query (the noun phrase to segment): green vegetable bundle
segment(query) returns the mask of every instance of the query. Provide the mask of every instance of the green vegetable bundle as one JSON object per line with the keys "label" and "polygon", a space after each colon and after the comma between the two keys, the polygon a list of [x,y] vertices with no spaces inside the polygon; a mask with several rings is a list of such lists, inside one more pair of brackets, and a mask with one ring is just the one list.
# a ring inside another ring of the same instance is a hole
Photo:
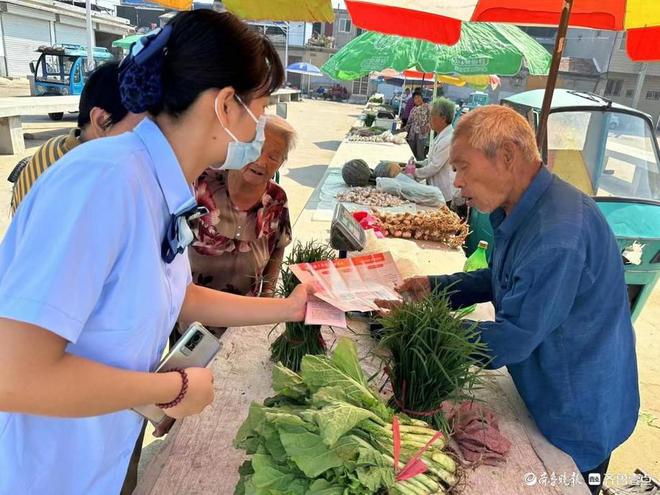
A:
{"label": "green vegetable bundle", "polygon": [[460,314],[452,312],[449,302],[449,291],[437,291],[420,301],[405,302],[378,321],[383,325],[381,344],[390,350],[391,354],[387,367],[394,394],[390,404],[396,409],[416,418],[424,420],[448,434],[449,427],[439,407],[446,400],[459,402],[473,398],[469,391],[480,385],[480,372],[489,359],[486,346],[480,340],[475,324],[467,325]]}
{"label": "green vegetable bundle", "polygon": [[[290,322],[285,324],[285,330],[274,342],[271,347],[273,361],[282,363],[287,367],[295,371],[299,370],[302,357],[307,354],[325,354],[327,349],[321,334],[321,327],[317,325],[306,325],[301,322]],[[285,260],[283,269],[281,271],[281,280],[277,290],[277,296],[288,297],[299,282],[289,267],[296,264],[314,262],[336,258],[335,251],[328,245],[313,240],[305,244],[298,242],[294,245],[290,253]]]}
{"label": "green vegetable bundle", "polygon": [[[252,457],[240,467],[241,477],[235,495],[361,495],[373,494],[418,495],[442,494],[457,482],[455,461],[441,450],[445,444],[439,433],[422,423],[403,416],[397,433],[392,411],[369,386],[358,360],[355,344],[346,338],[340,340],[332,357],[306,355],[302,361],[301,373],[297,374],[278,364],[273,370],[273,387],[277,395],[261,404],[252,403],[248,417],[237,433],[235,446],[244,450]],[[401,472],[394,469],[394,456],[407,466]],[[395,455],[394,443],[401,444]]]}

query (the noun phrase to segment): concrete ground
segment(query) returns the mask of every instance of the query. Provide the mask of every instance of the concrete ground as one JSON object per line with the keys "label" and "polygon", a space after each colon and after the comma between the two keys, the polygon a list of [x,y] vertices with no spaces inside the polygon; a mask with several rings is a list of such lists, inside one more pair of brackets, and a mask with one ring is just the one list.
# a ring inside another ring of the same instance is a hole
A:
{"label": "concrete ground", "polygon": [[[360,107],[347,104],[317,101],[304,101],[288,105],[288,119],[299,132],[298,145],[283,168],[281,183],[288,193],[291,218],[294,223],[323,174],[342,138],[360,111]],[[660,288],[656,288],[644,311],[636,323],[637,347],[642,401],[639,421],[636,430],[630,439],[614,453],[609,472],[613,474],[632,473],[636,467],[660,477],[660,359]],[[47,139],[59,133],[64,133],[75,124],[75,115],[69,115],[61,122],[51,122],[47,116],[25,118],[24,129],[34,139],[26,140],[27,152],[13,156],[0,156],[0,236],[4,233],[9,221],[8,209],[11,186],[4,179],[19,159],[30,154]],[[161,443],[149,436],[145,441],[144,462],[148,461]],[[0,80],[0,96],[8,96],[24,90],[5,94]]]}

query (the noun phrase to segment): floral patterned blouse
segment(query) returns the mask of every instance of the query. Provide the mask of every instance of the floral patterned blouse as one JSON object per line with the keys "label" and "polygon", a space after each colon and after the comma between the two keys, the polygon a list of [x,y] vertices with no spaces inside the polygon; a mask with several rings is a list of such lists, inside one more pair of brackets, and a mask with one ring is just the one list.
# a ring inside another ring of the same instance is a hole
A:
{"label": "floral patterned blouse", "polygon": [[193,281],[199,285],[231,293],[242,295],[260,296],[264,272],[275,250],[286,247],[291,241],[291,228],[285,191],[274,182],[270,181],[260,201],[247,211],[242,211],[235,207],[229,196],[227,182],[228,172],[209,169],[200,176],[195,185],[197,204],[209,208],[209,213],[192,225],[195,239],[188,251],[193,275]]}
{"label": "floral patterned blouse", "polygon": [[413,107],[406,125],[406,129],[408,133],[408,137],[413,140],[415,137],[424,138],[429,137],[430,133],[430,106],[425,103],[419,106]]}

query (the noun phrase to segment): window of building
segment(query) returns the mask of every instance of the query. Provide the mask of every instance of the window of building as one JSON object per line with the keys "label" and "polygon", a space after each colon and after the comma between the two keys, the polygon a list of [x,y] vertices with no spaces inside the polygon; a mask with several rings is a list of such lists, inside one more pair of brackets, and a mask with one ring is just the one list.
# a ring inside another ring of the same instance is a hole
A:
{"label": "window of building", "polygon": [[605,96],[620,96],[623,84],[623,80],[619,79],[611,79],[607,81],[605,92]]}
{"label": "window of building", "polygon": [[646,99],[653,100],[660,100],[660,91],[648,91],[647,90]]}
{"label": "window of building", "polygon": [[352,93],[356,95],[367,95],[368,89],[369,80],[369,76],[366,76],[358,80],[354,80],[352,84]]}
{"label": "window of building", "polygon": [[634,90],[632,89],[628,89],[626,92],[626,97],[629,98],[633,97],[634,95]]}
{"label": "window of building", "polygon": [[350,19],[339,19],[339,27],[338,31],[341,32],[346,33],[350,33],[351,29],[351,23]]}

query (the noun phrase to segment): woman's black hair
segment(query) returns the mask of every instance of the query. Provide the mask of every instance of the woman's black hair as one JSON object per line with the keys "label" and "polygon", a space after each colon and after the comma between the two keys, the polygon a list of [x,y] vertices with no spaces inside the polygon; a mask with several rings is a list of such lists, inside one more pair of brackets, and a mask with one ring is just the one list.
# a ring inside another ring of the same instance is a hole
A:
{"label": "woman's black hair", "polygon": [[284,69],[275,48],[269,40],[230,13],[219,13],[209,9],[179,12],[170,23],[172,29],[163,53],[161,71],[162,97],[160,102],[147,108],[154,116],[163,111],[175,117],[185,112],[202,92],[211,88],[233,87],[238,95],[247,103],[253,98],[268,95],[281,86],[284,80]]}
{"label": "woman's black hair", "polygon": [[91,73],[84,86],[80,97],[79,106],[79,112],[77,124],[81,129],[90,123],[90,113],[93,107],[99,107],[109,114],[108,125],[115,124],[123,119],[127,115],[128,111],[122,103],[120,95],[118,82],[119,66],[118,62],[107,62],[97,68]]}

